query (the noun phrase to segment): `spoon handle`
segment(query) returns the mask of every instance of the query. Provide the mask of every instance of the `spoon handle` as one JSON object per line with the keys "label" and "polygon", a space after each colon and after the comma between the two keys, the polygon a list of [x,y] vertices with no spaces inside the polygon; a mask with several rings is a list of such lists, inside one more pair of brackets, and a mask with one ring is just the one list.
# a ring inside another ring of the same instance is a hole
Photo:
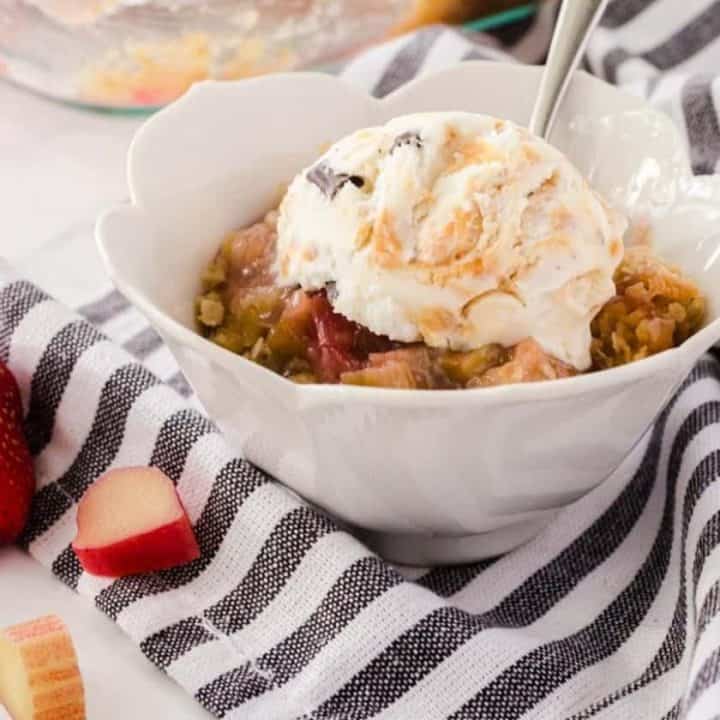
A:
{"label": "spoon handle", "polygon": [[542,77],[529,125],[531,132],[547,140],[560,102],[566,91],[573,73],[579,62],[590,35],[609,0],[563,0],[553,35],[546,65]]}

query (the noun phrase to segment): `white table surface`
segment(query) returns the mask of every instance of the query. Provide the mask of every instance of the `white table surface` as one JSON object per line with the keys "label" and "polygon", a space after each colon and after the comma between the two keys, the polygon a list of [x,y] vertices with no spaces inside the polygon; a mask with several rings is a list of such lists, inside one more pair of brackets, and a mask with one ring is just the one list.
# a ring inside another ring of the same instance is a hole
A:
{"label": "white table surface", "polygon": [[[80,270],[62,266],[63,250],[69,245],[82,246],[87,263],[83,271],[102,272],[92,239],[92,228],[98,212],[125,199],[124,155],[139,119],[91,113],[63,107],[0,83],[0,253],[23,273],[62,299],[64,286],[60,280]],[[116,626],[89,603],[65,587],[33,559],[13,547],[0,550],[0,627],[52,612],[61,616],[71,628],[85,681],[89,718],[113,720],[170,718],[184,720],[209,717],[194,700],[150,664]],[[41,271],[33,261],[40,254],[57,258],[57,262],[44,263]]]}

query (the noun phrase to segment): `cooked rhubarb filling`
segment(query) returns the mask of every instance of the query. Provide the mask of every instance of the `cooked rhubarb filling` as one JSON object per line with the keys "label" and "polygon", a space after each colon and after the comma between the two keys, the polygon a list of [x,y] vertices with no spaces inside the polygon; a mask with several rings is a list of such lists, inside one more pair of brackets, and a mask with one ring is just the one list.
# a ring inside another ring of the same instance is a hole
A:
{"label": "cooked rhubarb filling", "polygon": [[[395,342],[351,321],[333,310],[333,285],[314,292],[278,286],[274,269],[277,238],[277,212],[271,212],[261,222],[228,235],[202,276],[202,291],[196,302],[196,316],[201,333],[211,341],[299,383],[335,383],[395,388],[442,389],[470,388],[562,378],[577,374],[577,369],[551,356],[534,339],[525,339],[508,348],[495,343],[462,352],[430,347],[424,344]],[[628,248],[614,275],[616,294],[602,308],[592,322],[591,371],[617,366],[675,347],[696,332],[704,321],[705,301],[696,285],[677,269],[656,258],[647,247]]]}

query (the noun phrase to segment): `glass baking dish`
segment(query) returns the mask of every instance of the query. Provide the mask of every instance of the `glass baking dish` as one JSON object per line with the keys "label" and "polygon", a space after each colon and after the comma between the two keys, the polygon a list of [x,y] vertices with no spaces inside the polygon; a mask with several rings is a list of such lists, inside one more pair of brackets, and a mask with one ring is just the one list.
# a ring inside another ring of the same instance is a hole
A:
{"label": "glass baking dish", "polygon": [[182,94],[193,82],[207,78],[230,80],[268,72],[288,70],[337,58],[384,37],[413,17],[418,0],[127,0],[0,0],[0,72],[14,81],[55,98],[94,107],[149,110],[163,105]]}

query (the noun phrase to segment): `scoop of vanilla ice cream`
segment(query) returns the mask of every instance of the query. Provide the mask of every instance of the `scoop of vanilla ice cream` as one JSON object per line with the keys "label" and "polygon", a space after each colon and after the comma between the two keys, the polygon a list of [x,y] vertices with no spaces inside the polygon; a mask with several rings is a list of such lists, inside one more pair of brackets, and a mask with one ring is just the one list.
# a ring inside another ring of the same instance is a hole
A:
{"label": "scoop of vanilla ice cream", "polygon": [[396,118],[384,126],[360,130],[334,144],[318,162],[295,177],[281,205],[278,228],[278,276],[281,283],[315,291],[332,284],[331,300],[336,311],[377,333],[402,342],[424,341],[428,346],[465,350],[492,343],[510,346],[532,336],[547,352],[582,371],[590,365],[590,322],[602,305],[614,295],[613,272],[622,258],[625,221],[596,194],[573,165],[559,151],[515,124],[488,116],[455,112],[418,114]]}

